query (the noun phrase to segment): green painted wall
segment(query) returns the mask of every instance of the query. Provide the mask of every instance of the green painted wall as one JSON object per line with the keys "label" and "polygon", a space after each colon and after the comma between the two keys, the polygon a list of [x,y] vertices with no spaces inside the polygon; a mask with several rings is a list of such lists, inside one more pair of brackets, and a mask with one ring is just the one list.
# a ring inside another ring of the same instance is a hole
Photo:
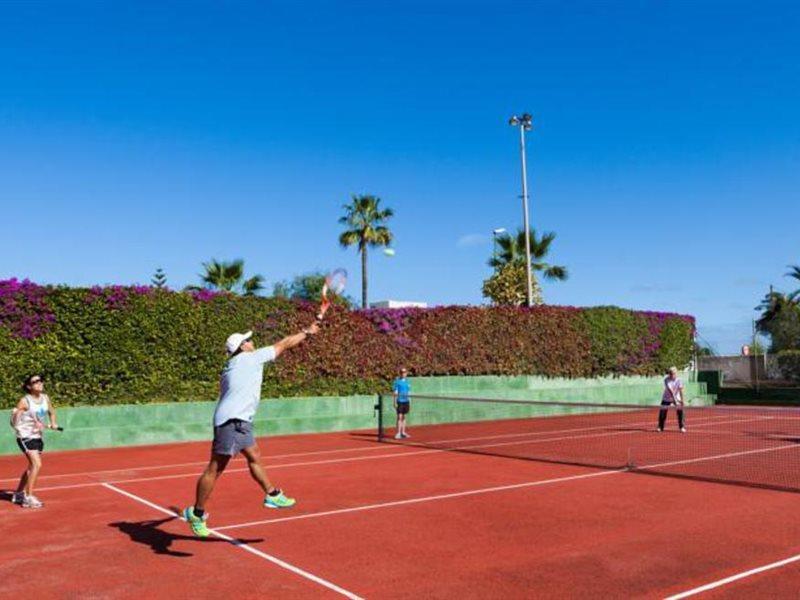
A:
{"label": "green painted wall", "polygon": [[[91,448],[151,444],[210,439],[214,402],[179,402],[168,404],[123,405],[75,407],[58,409],[58,419],[65,432],[46,432],[47,450]],[[588,380],[546,379],[535,377],[440,377],[436,378],[412,378],[413,393],[519,399],[652,404],[660,398],[662,382],[660,378],[641,378],[631,377]],[[365,429],[375,429],[377,423],[373,409],[377,396],[264,399],[254,424],[258,435],[270,435]],[[0,440],[0,454],[18,452],[11,428]],[[705,390],[705,384],[688,381],[688,397],[701,396]],[[714,401],[709,397],[703,397],[697,403]]]}

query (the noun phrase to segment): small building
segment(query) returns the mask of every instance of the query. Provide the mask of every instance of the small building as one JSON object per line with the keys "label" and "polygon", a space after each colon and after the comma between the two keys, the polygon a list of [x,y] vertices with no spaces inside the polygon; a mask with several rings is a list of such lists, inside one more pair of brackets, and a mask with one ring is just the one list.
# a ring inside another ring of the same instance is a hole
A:
{"label": "small building", "polygon": [[370,303],[370,308],[426,308],[428,307],[427,303],[423,302],[393,300],[392,300],[384,300]]}

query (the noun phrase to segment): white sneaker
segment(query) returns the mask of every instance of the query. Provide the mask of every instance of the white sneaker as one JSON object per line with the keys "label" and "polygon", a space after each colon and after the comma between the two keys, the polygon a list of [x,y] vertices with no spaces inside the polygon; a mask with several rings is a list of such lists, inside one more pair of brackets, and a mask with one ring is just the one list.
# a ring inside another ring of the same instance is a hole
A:
{"label": "white sneaker", "polygon": [[686,433],[687,431],[688,430],[684,427],[683,427],[681,428],[680,429],[681,433]]}
{"label": "white sneaker", "polygon": [[43,503],[37,498],[33,495],[29,495],[24,498],[22,505],[25,508],[34,508],[38,509],[43,507]]}
{"label": "white sneaker", "polygon": [[397,433],[396,435],[395,433],[394,439],[398,439],[396,440],[402,439],[402,437],[403,437],[401,433]]}
{"label": "white sneaker", "polygon": [[404,432],[402,435],[403,438],[409,438],[411,437],[410,434]]}
{"label": "white sneaker", "polygon": [[24,492],[14,492],[12,496],[12,500],[11,501],[13,504],[22,505],[24,501],[25,496]]}

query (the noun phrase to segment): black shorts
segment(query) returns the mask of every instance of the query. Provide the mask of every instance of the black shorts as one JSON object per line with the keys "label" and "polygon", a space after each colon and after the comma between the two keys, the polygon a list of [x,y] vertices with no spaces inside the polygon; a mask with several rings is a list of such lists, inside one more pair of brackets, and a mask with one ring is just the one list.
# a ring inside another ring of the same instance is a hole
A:
{"label": "black shorts", "polygon": [[17,444],[20,449],[23,453],[27,453],[29,451],[36,451],[43,452],[44,448],[44,442],[42,438],[25,438],[23,439],[17,438]]}
{"label": "black shorts", "polygon": [[403,415],[408,414],[410,411],[410,402],[397,402],[397,406],[396,410],[398,415],[402,414]]}

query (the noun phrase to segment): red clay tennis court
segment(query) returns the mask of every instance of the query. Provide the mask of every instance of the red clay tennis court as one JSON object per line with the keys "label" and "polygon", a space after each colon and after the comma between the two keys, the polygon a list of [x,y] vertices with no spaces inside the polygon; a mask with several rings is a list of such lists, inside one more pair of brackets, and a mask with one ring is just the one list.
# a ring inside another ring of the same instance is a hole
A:
{"label": "red clay tennis court", "polygon": [[[215,536],[198,540],[174,513],[192,500],[196,478],[207,458],[208,443],[200,443],[48,453],[37,493],[47,506],[41,510],[24,510],[7,501],[0,503],[0,578],[6,596],[29,594],[33,585],[37,597],[156,598],[227,596],[406,598],[639,597],[796,597],[800,586],[800,496],[785,485],[756,487],[739,480],[737,485],[705,480],[695,472],[659,477],[628,470],[540,457],[542,447],[584,449],[590,458],[599,439],[629,438],[627,448],[683,445],[697,452],[739,453],[739,463],[753,456],[785,472],[773,477],[786,484],[800,459],[787,428],[794,425],[788,416],[768,429],[780,433],[743,450],[740,445],[766,430],[757,414],[747,413],[756,425],[742,425],[738,414],[689,414],[689,432],[654,433],[640,416],[601,415],[587,426],[585,414],[536,419],[527,455],[514,421],[417,426],[407,442],[378,443],[374,431],[262,438],[261,444],[271,478],[298,499],[298,506],[285,512],[262,509],[259,494],[242,461],[235,461],[223,477],[208,508]],[[0,457],[0,489],[11,490],[24,464],[21,456]]]}

